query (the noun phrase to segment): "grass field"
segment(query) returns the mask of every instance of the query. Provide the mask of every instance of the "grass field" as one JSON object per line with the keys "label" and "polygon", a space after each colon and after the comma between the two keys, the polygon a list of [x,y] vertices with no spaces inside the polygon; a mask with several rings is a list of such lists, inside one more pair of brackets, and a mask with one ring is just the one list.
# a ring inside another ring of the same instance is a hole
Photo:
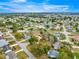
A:
{"label": "grass field", "polygon": [[26,53],[22,51],[22,52],[17,53],[17,55],[18,59],[27,59],[29,57],[25,54]]}

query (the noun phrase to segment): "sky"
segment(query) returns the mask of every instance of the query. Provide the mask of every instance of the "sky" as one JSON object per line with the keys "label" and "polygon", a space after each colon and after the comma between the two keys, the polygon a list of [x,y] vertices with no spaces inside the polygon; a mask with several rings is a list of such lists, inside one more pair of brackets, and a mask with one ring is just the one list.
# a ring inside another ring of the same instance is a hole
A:
{"label": "sky", "polygon": [[0,13],[14,13],[19,12],[17,13],[22,12],[22,13],[25,12],[79,12],[79,0],[0,0]]}

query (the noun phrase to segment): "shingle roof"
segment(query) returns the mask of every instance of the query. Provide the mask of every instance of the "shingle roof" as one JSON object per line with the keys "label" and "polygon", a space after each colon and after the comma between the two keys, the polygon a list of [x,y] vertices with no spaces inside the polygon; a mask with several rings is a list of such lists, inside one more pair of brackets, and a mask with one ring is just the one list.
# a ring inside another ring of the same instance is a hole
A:
{"label": "shingle roof", "polygon": [[59,52],[55,50],[51,50],[48,52],[48,56],[52,58],[56,58],[58,56]]}
{"label": "shingle roof", "polygon": [[79,35],[75,35],[77,36],[74,36],[74,39],[79,41]]}
{"label": "shingle roof", "polygon": [[2,39],[1,41],[0,39],[0,47],[2,47],[6,45],[8,45],[8,41],[7,43],[6,41]]}

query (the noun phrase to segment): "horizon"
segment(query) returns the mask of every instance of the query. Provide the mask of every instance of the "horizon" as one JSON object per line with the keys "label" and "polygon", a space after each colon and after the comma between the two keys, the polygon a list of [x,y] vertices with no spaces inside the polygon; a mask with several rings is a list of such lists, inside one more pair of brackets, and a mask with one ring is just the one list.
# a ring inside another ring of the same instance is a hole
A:
{"label": "horizon", "polygon": [[34,14],[39,13],[37,14],[44,13],[53,14],[57,13],[55,14],[64,14],[69,13],[70,14],[71,13],[76,14],[74,13],[79,13],[79,12],[2,12],[4,13],[0,13],[1,14],[14,14],[12,13],[17,14],[17,13],[20,14],[20,13],[23,14],[21,13],[25,14],[36,13]]}

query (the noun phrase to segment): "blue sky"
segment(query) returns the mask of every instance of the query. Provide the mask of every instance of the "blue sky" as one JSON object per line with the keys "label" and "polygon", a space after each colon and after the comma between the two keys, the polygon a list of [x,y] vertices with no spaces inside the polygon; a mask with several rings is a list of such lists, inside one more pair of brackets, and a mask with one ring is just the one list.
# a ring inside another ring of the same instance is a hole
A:
{"label": "blue sky", "polygon": [[79,0],[0,0],[0,13],[7,13],[20,12],[79,12]]}

